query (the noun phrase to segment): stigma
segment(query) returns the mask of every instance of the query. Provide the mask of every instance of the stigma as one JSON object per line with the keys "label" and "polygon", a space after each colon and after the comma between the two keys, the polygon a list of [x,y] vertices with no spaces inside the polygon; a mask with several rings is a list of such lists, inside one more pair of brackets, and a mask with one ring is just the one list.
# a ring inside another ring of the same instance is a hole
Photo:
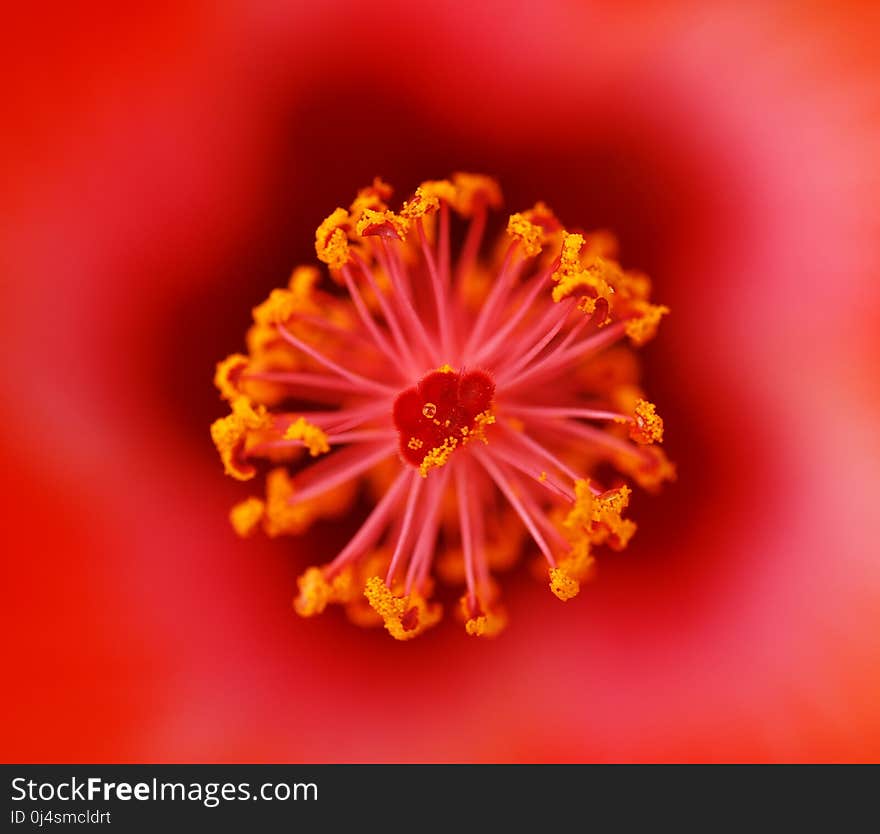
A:
{"label": "stigma", "polygon": [[400,437],[400,454],[403,460],[419,469],[421,476],[425,477],[432,468],[445,465],[453,452],[476,439],[486,442],[485,427],[495,421],[491,409],[495,386],[489,374],[483,371],[455,371],[450,365],[445,365],[425,375],[417,385],[405,390],[396,398],[393,409],[393,420]]}

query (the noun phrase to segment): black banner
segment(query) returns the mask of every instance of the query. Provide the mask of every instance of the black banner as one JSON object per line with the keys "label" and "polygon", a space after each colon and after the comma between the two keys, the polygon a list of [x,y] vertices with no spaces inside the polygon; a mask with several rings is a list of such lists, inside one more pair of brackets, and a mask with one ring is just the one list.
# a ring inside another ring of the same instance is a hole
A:
{"label": "black banner", "polygon": [[304,825],[325,827],[355,821],[362,830],[408,831],[442,819],[470,831],[478,821],[522,822],[522,814],[540,814],[546,825],[624,827],[695,821],[713,827],[719,819],[752,827],[755,823],[790,825],[794,817],[807,816],[814,825],[824,821],[839,828],[845,814],[858,814],[859,787],[870,780],[853,777],[853,768],[581,766],[521,765],[3,765],[6,828],[10,831],[63,830],[167,831],[200,830],[264,831]]}

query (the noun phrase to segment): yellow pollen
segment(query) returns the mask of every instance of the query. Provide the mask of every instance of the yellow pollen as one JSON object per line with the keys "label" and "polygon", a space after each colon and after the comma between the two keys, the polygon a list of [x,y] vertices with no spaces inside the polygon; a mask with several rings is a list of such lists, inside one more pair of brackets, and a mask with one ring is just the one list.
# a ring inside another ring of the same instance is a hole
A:
{"label": "yellow pollen", "polygon": [[346,228],[349,222],[349,214],[345,209],[337,208],[320,224],[316,231],[315,246],[317,257],[333,269],[340,269],[349,262],[350,254]]}
{"label": "yellow pollen", "polygon": [[591,316],[595,313],[597,306],[596,299],[588,296],[583,296],[578,303],[578,309],[585,313],[587,316]]}
{"label": "yellow pollen", "polygon": [[255,475],[255,468],[242,460],[240,454],[246,437],[249,432],[271,427],[271,418],[263,405],[254,405],[248,397],[239,394],[231,403],[232,413],[215,421],[211,426],[211,436],[224,464],[226,473],[239,480],[248,480]]}
{"label": "yellow pollen", "polygon": [[575,501],[562,523],[567,532],[568,536],[575,546],[586,546],[586,542],[594,544],[608,544],[612,549],[621,550],[626,547],[636,530],[636,524],[629,519],[623,519],[623,513],[627,506],[632,491],[626,486],[594,496],[590,489],[588,480],[580,480],[575,483]]}
{"label": "yellow pollen", "polygon": [[400,240],[405,239],[409,229],[409,220],[389,210],[378,211],[367,208],[363,212],[356,226],[357,233],[362,236],[381,234],[383,229],[389,231]]}
{"label": "yellow pollen", "polygon": [[297,580],[299,592],[293,603],[295,611],[303,617],[310,617],[322,613],[328,604],[333,603],[345,604],[352,601],[357,593],[351,570],[345,569],[328,582],[322,569],[318,567],[309,567]]}
{"label": "yellow pollen", "polygon": [[478,414],[474,419],[475,427],[474,431],[470,434],[470,439],[477,438],[483,440],[484,444],[488,442],[485,437],[485,428],[495,423],[496,419],[493,413],[487,410]]}
{"label": "yellow pollen", "polygon": [[626,508],[632,491],[628,486],[622,486],[594,498],[594,523],[602,526],[594,530],[590,541],[596,544],[607,543],[612,549],[621,550],[625,548],[636,530],[636,523],[622,517],[623,512]]}
{"label": "yellow pollen", "polygon": [[408,448],[415,450],[421,449],[424,445],[423,441],[415,437],[411,437],[408,442]]}
{"label": "yellow pollen", "polygon": [[424,218],[437,212],[440,206],[441,201],[457,210],[459,205],[459,189],[448,180],[424,181],[415,191],[411,199],[404,203],[399,214],[404,221],[413,221]]}
{"label": "yellow pollen", "polygon": [[293,270],[288,283],[288,288],[300,304],[312,303],[312,298],[315,286],[320,279],[320,274],[318,269],[313,266],[298,266]]}
{"label": "yellow pollen", "polygon": [[300,417],[289,426],[284,435],[285,440],[301,441],[309,450],[311,456],[316,457],[321,454],[329,452],[330,448],[325,432],[318,427],[306,421],[304,417]]}
{"label": "yellow pollen", "polygon": [[549,572],[550,578],[550,587],[552,592],[562,601],[566,601],[575,597],[579,592],[580,588],[580,584],[578,580],[570,576],[561,568],[551,568]]}
{"label": "yellow pollen", "polygon": [[435,370],[439,373],[450,374],[456,373],[453,367],[447,363],[442,365]]}
{"label": "yellow pollen", "polygon": [[435,199],[439,201],[443,201],[449,204],[454,204],[456,197],[456,187],[447,179],[442,180],[432,180],[423,182],[417,190],[417,194],[421,193],[428,199]]}
{"label": "yellow pollen", "polygon": [[617,469],[633,478],[640,487],[655,493],[664,482],[676,480],[676,468],[668,459],[664,451],[659,446],[647,446],[642,448],[640,454],[636,455],[631,454],[614,456],[614,464]]}
{"label": "yellow pollen", "polygon": [[[424,187],[428,184],[424,184],[415,190],[416,191],[411,200],[405,203],[400,212],[403,217],[411,220],[415,220],[437,211],[439,207],[439,200],[437,195]],[[449,196],[454,195],[454,190],[449,183]]]}
{"label": "yellow pollen", "polygon": [[364,593],[371,607],[382,617],[387,631],[397,640],[408,640],[418,635],[441,619],[442,609],[437,603],[430,604],[420,595],[414,592],[404,596],[396,596],[379,576],[373,576],[367,580]]}
{"label": "yellow pollen", "polygon": [[390,199],[393,193],[393,188],[376,176],[371,186],[360,189],[350,207],[350,216],[355,224],[360,220],[364,211],[368,209],[381,212],[387,208],[386,202]]}
{"label": "yellow pollen", "polygon": [[641,444],[645,445],[662,442],[664,427],[662,418],[657,414],[655,405],[643,399],[639,399],[634,409],[634,422],[630,424],[629,434],[632,439]]}
{"label": "yellow pollen", "polygon": [[580,251],[584,243],[583,235],[566,233],[563,240],[563,244],[560,259],[560,264],[557,270],[551,277],[556,281],[569,274],[579,271],[580,267]]}
{"label": "yellow pollen", "polygon": [[246,356],[237,353],[229,356],[217,364],[214,380],[215,385],[220,392],[222,398],[231,401],[241,394],[238,388],[237,379],[247,366],[249,360]]}
{"label": "yellow pollen", "polygon": [[343,515],[353,502],[357,491],[357,484],[353,482],[346,482],[328,490],[324,493],[304,501],[297,501],[294,485],[285,467],[278,467],[269,472],[266,479],[266,507],[262,525],[267,535],[272,538],[282,535],[299,535],[306,531],[317,518],[334,518]]}
{"label": "yellow pollen", "polygon": [[641,346],[654,337],[662,317],[670,312],[669,308],[664,305],[656,305],[639,300],[633,303],[633,307],[636,312],[637,316],[626,321],[625,326],[625,332],[635,346]]}
{"label": "yellow pollen", "polygon": [[590,540],[582,537],[575,541],[570,552],[565,558],[561,559],[555,568],[551,570],[550,575],[551,579],[550,586],[554,594],[564,601],[571,598],[577,594],[580,588],[580,583],[588,577],[591,571],[594,561],[590,551]]}
{"label": "yellow pollen", "polygon": [[253,309],[253,317],[256,324],[266,325],[286,322],[296,311],[297,307],[293,295],[289,290],[279,288],[273,290],[265,301]]}
{"label": "yellow pollen", "polygon": [[[253,308],[252,315],[256,325],[264,326],[287,322],[296,313],[317,313],[321,311],[316,302],[314,296],[314,288],[321,275],[315,267],[302,267],[294,268],[287,289],[278,288],[273,290],[265,301]],[[270,332],[273,339],[275,335],[274,327]]]}
{"label": "yellow pollen", "polygon": [[432,468],[445,466],[452,454],[458,446],[458,440],[454,437],[447,437],[441,446],[435,447],[425,455],[419,467],[420,474],[424,479]]}
{"label": "yellow pollen", "polygon": [[306,530],[316,514],[309,503],[294,503],[294,488],[286,469],[280,467],[270,471],[266,481],[266,505],[264,529],[267,535],[273,538],[286,533],[297,534]]}
{"label": "yellow pollen", "polygon": [[436,404],[428,402],[424,405],[422,409],[422,415],[428,419],[433,419],[436,414],[437,408]]}
{"label": "yellow pollen", "polygon": [[501,190],[496,180],[488,176],[463,172],[458,172],[452,175],[452,181],[455,188],[455,198],[452,206],[462,217],[472,217],[481,206],[496,208],[500,207],[502,200]]}
{"label": "yellow pollen", "polygon": [[[493,609],[477,616],[468,618],[465,623],[465,630],[468,635],[478,637],[495,637],[503,631],[507,624],[507,615],[503,608],[496,605]],[[462,601],[464,606],[467,597],[465,596]]]}
{"label": "yellow pollen", "polygon": [[251,497],[233,506],[230,512],[230,521],[236,533],[243,538],[250,536],[255,530],[262,519],[265,508],[265,503],[257,497]]}
{"label": "yellow pollen", "polygon": [[604,229],[589,232],[585,239],[585,246],[587,251],[591,254],[598,255],[607,258],[617,258],[619,246],[616,236],[610,230]]}
{"label": "yellow pollen", "polygon": [[572,295],[579,290],[589,290],[596,294],[592,306],[587,302],[583,302],[585,310],[592,312],[595,308],[595,299],[602,298],[610,302],[614,294],[614,290],[610,280],[614,270],[613,266],[603,259],[597,256],[592,258],[581,268],[575,269],[562,273],[560,268],[553,276],[557,282],[552,291],[552,299],[557,302]]}
{"label": "yellow pollen", "polygon": [[510,216],[507,228],[507,233],[520,243],[523,252],[528,258],[538,255],[542,249],[542,243],[543,231],[540,226],[533,224],[523,213],[517,213]]}
{"label": "yellow pollen", "polygon": [[575,484],[575,500],[572,506],[563,522],[563,526],[569,530],[588,529],[593,519],[593,495],[590,489],[588,480],[578,480]]}
{"label": "yellow pollen", "polygon": [[563,234],[560,222],[556,217],[553,211],[544,203],[539,201],[532,208],[522,212],[523,217],[528,221],[541,229],[542,235],[542,243],[546,243],[552,238],[560,237]]}

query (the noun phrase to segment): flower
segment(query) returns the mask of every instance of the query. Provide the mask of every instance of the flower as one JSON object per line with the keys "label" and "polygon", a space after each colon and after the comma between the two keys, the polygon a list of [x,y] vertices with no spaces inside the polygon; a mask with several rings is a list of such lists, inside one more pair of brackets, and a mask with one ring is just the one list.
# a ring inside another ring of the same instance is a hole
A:
{"label": "flower", "polygon": [[[507,620],[492,573],[512,561],[525,537],[545,561],[551,591],[563,602],[575,597],[591,571],[595,546],[625,549],[637,526],[624,515],[632,490],[619,480],[622,473],[649,489],[674,476],[673,467],[655,444],[663,440],[663,420],[638,387],[630,350],[651,338],[669,308],[649,302],[650,280],[620,266],[615,238],[608,232],[568,233],[544,203],[512,216],[488,258],[481,257],[490,208],[501,206],[501,191],[494,179],[458,172],[449,180],[424,182],[397,213],[387,208],[392,188],[379,179],[359,192],[349,209],[337,208],[316,229],[315,249],[333,280],[323,289],[315,267],[297,267],[286,289],[276,289],[254,310],[247,355],[234,354],[218,363],[214,382],[232,413],[215,421],[210,430],[228,475],[244,481],[255,477],[257,459],[270,462],[265,500],[252,496],[234,507],[229,516],[236,533],[249,537],[260,523],[269,535],[300,534],[315,520],[347,514],[362,486],[379,497],[361,526],[331,562],[303,572],[294,606],[303,617],[319,614],[331,603],[343,604],[352,620],[361,624],[381,624],[398,640],[410,640],[441,619],[441,605],[431,599],[435,576],[465,585],[459,611],[470,636],[495,636]],[[453,213],[467,223],[460,251],[453,258]]]}
{"label": "flower", "polygon": [[[548,2],[541,5],[379,3],[284,4],[253,0],[223,4],[144,5],[138,17],[112,3],[45,16],[25,8],[8,20],[9,129],[4,132],[4,280],[0,285],[7,361],[3,440],[6,667],[4,754],[12,762],[876,761],[880,755],[880,592],[876,357],[880,348],[880,264],[875,225],[878,173],[879,20],[850,2],[693,5]],[[341,610],[300,622],[286,608],[298,572],[343,545],[368,495],[339,522],[319,523],[299,539],[231,536],[223,513],[249,486],[221,476],[204,428],[220,413],[208,373],[239,342],[251,310],[294,264],[311,262],[314,227],[378,169],[410,193],[423,173],[453,166],[498,172],[512,211],[543,195],[564,219],[615,228],[627,261],[647,269],[675,316],[640,358],[669,431],[663,445],[679,466],[677,484],[650,498],[634,486],[630,510],[640,529],[624,555],[596,560],[597,581],[566,606],[520,571],[502,577],[511,623],[491,651],[447,622],[404,650],[384,633],[349,628]]]}

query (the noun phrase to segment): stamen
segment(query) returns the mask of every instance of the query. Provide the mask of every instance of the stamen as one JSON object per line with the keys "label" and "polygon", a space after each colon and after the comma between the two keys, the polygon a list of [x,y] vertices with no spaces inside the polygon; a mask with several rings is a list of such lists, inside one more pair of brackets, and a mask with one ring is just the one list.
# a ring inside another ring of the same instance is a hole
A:
{"label": "stamen", "polygon": [[309,567],[296,581],[300,592],[294,602],[294,608],[299,615],[305,617],[311,617],[323,612],[329,603],[346,603],[350,601],[356,592],[350,571],[345,570],[337,574],[329,581],[320,567]]}
{"label": "stamen", "polygon": [[414,587],[420,587],[424,586],[433,559],[438,527],[441,500],[446,491],[449,477],[449,469],[444,469],[438,478],[427,481],[429,495],[426,501],[425,522],[419,534],[417,542],[411,558],[405,581],[405,593],[409,594]]}
{"label": "stamen", "polygon": [[625,326],[626,333],[634,346],[641,346],[654,337],[662,317],[670,312],[669,308],[663,305],[653,305],[643,301],[638,301],[634,305],[638,315],[627,320]]}
{"label": "stamen", "polygon": [[342,270],[342,275],[347,289],[362,322],[367,329],[376,345],[388,358],[396,361],[397,355],[381,331],[370,313],[352,276],[350,268],[346,266]]}
{"label": "stamen", "polygon": [[540,470],[529,463],[526,459],[500,444],[496,444],[493,454],[511,466],[525,474],[541,486],[568,500],[574,499],[572,491],[559,483],[544,470]]}
{"label": "stamen", "polygon": [[360,448],[343,449],[309,468],[295,479],[296,493],[294,497],[296,502],[302,502],[362,473],[393,454],[394,446],[383,442],[372,449],[364,450]]}
{"label": "stamen", "polygon": [[541,252],[542,246],[543,231],[540,226],[534,224],[522,213],[516,213],[510,216],[507,228],[507,233],[520,243],[523,253],[527,257],[535,257]]}
{"label": "stamen", "polygon": [[422,485],[422,479],[412,473],[409,489],[409,494],[401,528],[386,578],[386,584],[390,587],[404,553],[405,548],[408,542],[409,533]]}
{"label": "stamen", "polygon": [[523,319],[532,309],[534,303],[539,294],[549,282],[550,267],[538,273],[531,279],[524,298],[516,304],[513,314],[509,316],[502,326],[490,339],[477,355],[476,363],[488,362],[490,358],[494,358],[494,351],[501,346]]}
{"label": "stamen", "polygon": [[438,254],[439,270],[444,282],[444,285],[448,288],[451,282],[450,260],[451,262],[450,239],[449,206],[446,201],[442,201],[440,207],[439,237],[438,242]]}
{"label": "stamen", "polygon": [[[328,564],[308,568],[297,580],[296,612],[311,617],[338,603],[353,622],[372,626],[381,620],[392,637],[407,641],[440,620],[441,606],[428,600],[434,584],[431,571],[464,586],[459,608],[469,636],[495,636],[507,621],[491,571],[513,565],[525,544],[547,560],[551,592],[564,601],[573,598],[593,569],[593,547],[622,549],[636,527],[624,514],[631,490],[625,485],[604,492],[593,477],[595,465],[606,461],[620,474],[650,491],[676,473],[661,449],[664,422],[642,394],[632,349],[652,337],[669,308],[651,303],[649,278],[618,263],[616,242],[608,232],[569,234],[543,203],[508,217],[507,239],[483,248],[488,211],[501,203],[500,187],[488,177],[458,172],[450,180],[424,181],[398,214],[387,206],[393,189],[378,178],[357,193],[348,210],[338,207],[316,229],[315,250],[336,286],[320,290],[321,271],[312,266],[296,267],[286,284],[253,309],[246,353],[232,354],[216,366],[215,385],[230,411],[210,427],[226,473],[243,481],[257,475],[256,458],[266,462],[265,500],[252,496],[233,507],[229,519],[238,535],[300,535],[319,519],[340,519],[360,500],[378,499],[348,542]],[[464,242],[453,262],[450,208],[462,220]]]}
{"label": "stamen", "polygon": [[[536,358],[540,356],[542,361],[551,359],[554,355],[558,355],[574,342],[591,321],[591,317],[580,317],[559,341],[555,341],[555,336],[561,332],[563,328],[571,323],[571,317],[575,304],[573,300],[566,301],[547,309],[542,317],[538,319],[521,334],[520,340],[523,345],[532,345],[529,349],[516,358],[515,362],[503,369],[507,377],[512,378],[531,365]],[[548,352],[542,355],[543,350],[553,343],[555,342]]]}
{"label": "stamen", "polygon": [[211,426],[211,436],[223,462],[226,473],[239,480],[248,480],[256,474],[255,468],[244,460],[243,448],[246,437],[251,433],[271,427],[271,420],[264,405],[254,405],[246,396],[240,395],[231,402],[232,413],[215,421]]}
{"label": "stamen", "polygon": [[595,409],[571,407],[559,407],[529,406],[513,403],[507,403],[504,410],[525,416],[535,416],[540,418],[567,417],[604,421],[627,422],[632,418],[618,412],[599,409]]}
{"label": "stamen", "polygon": [[450,323],[447,308],[448,300],[445,286],[438,270],[437,265],[428,243],[421,218],[416,221],[416,226],[422,250],[429,272],[434,299],[441,350],[444,355],[448,354],[450,347]]}
{"label": "stamen", "polygon": [[293,316],[296,322],[304,323],[339,336],[344,339],[357,343],[359,346],[373,348],[378,347],[372,340],[367,338],[361,333],[353,329],[347,328],[320,316],[298,313]]}
{"label": "stamen", "polygon": [[304,417],[300,417],[289,426],[284,434],[284,440],[295,441],[300,441],[308,448],[311,456],[316,457],[321,454],[328,452],[330,448],[327,435],[318,427],[306,421]]}
{"label": "stamen", "polygon": [[[498,376],[504,380],[513,379],[537,357],[556,337],[565,325],[571,309],[571,304],[561,309],[549,309],[542,322],[546,319],[552,320],[557,319],[555,324],[534,344],[523,354],[514,360],[512,364],[503,365]],[[523,344],[529,343],[523,339]],[[546,329],[541,327],[542,331]]]}
{"label": "stamen", "polygon": [[504,476],[488,454],[480,451],[474,454],[518,514],[549,564],[555,567],[555,559],[544,539],[537,529],[531,516],[526,510],[519,498],[510,487]]}
{"label": "stamen", "polygon": [[277,328],[280,335],[289,343],[355,386],[370,391],[386,392],[392,390],[393,386],[380,383],[349,371],[328,358],[292,334],[282,325],[278,323]]}
{"label": "stamen", "polygon": [[640,444],[647,445],[662,442],[664,427],[663,420],[656,412],[656,407],[651,403],[643,399],[639,399],[636,404],[629,433],[631,438]]}
{"label": "stamen", "polygon": [[508,425],[502,424],[505,434],[506,439],[514,443],[519,443],[525,446],[532,453],[545,460],[558,470],[566,475],[574,481],[579,480],[581,476],[579,475],[549,450],[534,440],[524,431],[515,431]]}
{"label": "stamen", "polygon": [[468,598],[473,604],[476,600],[476,583],[474,569],[474,558],[472,532],[470,517],[470,500],[467,480],[463,467],[458,467],[456,474],[456,490],[458,498],[458,504],[461,534],[466,580],[468,592]]}
{"label": "stamen", "polygon": [[265,502],[255,497],[249,498],[233,506],[230,512],[230,521],[237,534],[243,538],[249,537],[257,528],[262,520],[265,509]]}
{"label": "stamen", "polygon": [[359,256],[355,256],[355,260],[363,274],[366,278],[375,297],[380,306],[381,311],[390,330],[397,349],[407,360],[411,366],[417,367],[414,354],[408,341],[404,335],[396,314],[385,295],[380,289],[371,269]]}
{"label": "stamen", "polygon": [[[371,388],[365,393],[362,383],[343,378],[338,378],[319,373],[307,372],[298,372],[265,371],[244,374],[241,379],[279,383],[297,389],[305,388],[313,389],[315,393],[310,393],[310,397],[317,398],[317,392],[323,391],[327,393],[336,392],[356,393],[365,396],[375,391]],[[387,396],[396,390],[390,385],[381,385],[381,392]],[[335,393],[329,400],[334,403],[340,399]]]}
{"label": "stamen", "polygon": [[485,229],[487,216],[485,203],[481,203],[476,209],[468,229],[467,235],[455,271],[455,283],[460,284],[473,269],[476,262],[477,256]]}
{"label": "stamen", "polygon": [[485,328],[494,317],[513,285],[523,265],[523,261],[515,262],[513,257],[519,243],[515,241],[508,246],[501,268],[493,286],[477,318],[465,347],[465,353],[470,353],[483,337]]}
{"label": "stamen", "polygon": [[395,508],[408,479],[408,474],[404,472],[399,475],[359,529],[346,546],[325,569],[325,575],[328,579],[337,574],[350,562],[362,555],[374,546],[378,540],[386,525],[389,517]]}
{"label": "stamen", "polygon": [[[593,443],[600,449],[645,459],[646,449],[633,445],[625,440],[600,429],[576,421],[552,418],[552,425],[556,431],[575,436]],[[541,419],[533,416],[533,419]]]}
{"label": "stamen", "polygon": [[341,432],[353,428],[381,414],[390,412],[390,404],[381,401],[358,406],[352,405],[341,409],[331,410],[300,410],[295,413],[280,413],[275,418],[275,427],[282,432],[295,420],[301,416],[327,431]]}
{"label": "stamen", "polygon": [[437,605],[431,605],[418,594],[414,592],[406,596],[396,597],[379,577],[373,577],[367,581],[364,593],[373,609],[383,618],[386,629],[397,640],[407,640],[412,638],[438,622],[441,616],[441,608]]}
{"label": "stamen", "polygon": [[397,303],[397,308],[402,314],[411,333],[419,339],[427,355],[431,356],[434,346],[424,326],[413,307],[407,286],[408,282],[405,277],[405,271],[396,252],[392,252],[384,238],[381,241],[381,252],[380,260],[389,273],[394,291],[393,297]]}
{"label": "stamen", "polygon": [[248,357],[241,354],[232,354],[217,364],[214,380],[215,385],[223,398],[231,402],[241,394],[238,385],[241,375],[245,370],[249,362]]}
{"label": "stamen", "polygon": [[397,434],[394,430],[378,429],[364,429],[366,430],[331,433],[327,435],[328,442],[333,445],[342,444],[369,442],[376,440],[389,440],[395,438]]}
{"label": "stamen", "polygon": [[576,360],[583,360],[591,354],[617,341],[623,333],[624,325],[619,323],[614,325],[607,326],[591,337],[570,348],[560,350],[551,354],[543,359],[539,360],[512,381],[512,387],[519,387],[527,382],[536,383],[538,379],[542,379],[552,375],[568,367]]}
{"label": "stamen", "polygon": [[316,240],[315,247],[318,258],[332,269],[340,269],[348,263],[350,255],[347,233],[345,229],[349,221],[349,215],[347,211],[341,208],[337,208],[321,223],[316,232]]}

